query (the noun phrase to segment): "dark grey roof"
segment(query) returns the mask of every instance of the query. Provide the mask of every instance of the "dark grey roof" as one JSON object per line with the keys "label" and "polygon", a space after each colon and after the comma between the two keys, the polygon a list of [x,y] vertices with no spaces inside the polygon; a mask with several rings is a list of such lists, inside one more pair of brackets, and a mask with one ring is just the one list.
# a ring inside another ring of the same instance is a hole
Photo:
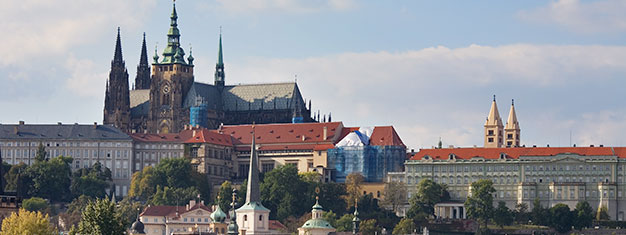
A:
{"label": "dark grey roof", "polygon": [[38,139],[47,140],[51,139],[76,140],[87,139],[91,140],[95,139],[100,140],[131,140],[130,136],[115,127],[108,125],[95,125],[87,125],[75,124],[65,125],[59,124],[55,125],[37,124],[12,125],[0,124],[0,139]]}
{"label": "dark grey roof", "polygon": [[219,104],[221,99],[220,94],[218,90],[215,86],[198,82],[194,82],[191,87],[183,104],[184,108],[188,108],[195,105],[198,98],[202,98],[202,102],[206,104],[208,109],[212,110],[216,110]]}
{"label": "dark grey roof", "polygon": [[129,94],[130,101],[131,115],[132,117],[147,116],[149,112],[150,89],[139,89],[137,90],[131,90]]}
{"label": "dark grey roof", "polygon": [[224,110],[231,111],[257,110],[261,108],[265,110],[278,109],[291,109],[294,98],[300,98],[299,91],[295,82],[290,82],[286,83],[254,84],[244,85],[226,86],[224,89],[223,99],[224,105]]}

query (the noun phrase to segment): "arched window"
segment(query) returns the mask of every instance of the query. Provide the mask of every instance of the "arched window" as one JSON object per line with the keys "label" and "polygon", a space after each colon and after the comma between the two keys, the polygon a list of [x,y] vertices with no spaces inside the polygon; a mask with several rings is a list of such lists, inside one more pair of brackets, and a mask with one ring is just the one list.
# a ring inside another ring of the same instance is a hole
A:
{"label": "arched window", "polygon": [[259,215],[259,221],[263,221],[263,215]]}

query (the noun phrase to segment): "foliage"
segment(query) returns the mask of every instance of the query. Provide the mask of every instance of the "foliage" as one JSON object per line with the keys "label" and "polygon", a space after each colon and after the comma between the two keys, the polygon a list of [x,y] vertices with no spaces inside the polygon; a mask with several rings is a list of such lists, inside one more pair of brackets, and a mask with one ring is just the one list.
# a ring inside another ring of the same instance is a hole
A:
{"label": "foliage", "polygon": [[37,162],[42,162],[47,160],[47,153],[43,144],[43,143],[40,142],[36,153],[35,160]]}
{"label": "foliage", "polygon": [[230,210],[232,201],[232,196],[233,190],[232,185],[230,181],[224,181],[221,185],[218,194],[219,200],[219,204],[218,204],[222,210],[226,212],[226,211]]}
{"label": "foliage", "polygon": [[26,168],[23,176],[25,181],[29,183],[24,186],[27,186],[27,195],[40,197],[48,199],[52,201],[65,201],[71,199],[69,192],[71,183],[71,170],[70,165],[73,160],[71,157],[58,156],[47,161],[38,161]]}
{"label": "foliage", "polygon": [[494,211],[493,218],[494,223],[502,228],[506,225],[511,225],[514,219],[513,214],[506,205],[507,204],[503,201],[499,201],[497,207]]}
{"label": "foliage", "polygon": [[[361,220],[374,219],[378,225],[387,228],[392,228],[401,220],[395,214],[394,212],[380,208],[379,205],[378,200],[374,198],[372,194],[366,194],[359,198],[358,205],[359,217]],[[350,211],[355,211],[352,207]]]}
{"label": "foliage", "polygon": [[311,219],[311,213],[307,213],[299,217],[290,216],[285,219],[285,223],[284,224],[287,228],[287,232],[297,234],[298,232],[298,228],[302,226],[305,222]]}
{"label": "foliage", "polygon": [[465,206],[467,209],[467,217],[479,220],[483,222],[485,229],[489,220],[493,215],[494,208],[493,207],[493,195],[496,191],[491,180],[481,179],[471,184],[471,196],[466,199]]}
{"label": "foliage", "polygon": [[[18,191],[18,185],[26,185],[27,182],[25,177],[22,177],[27,169],[28,165],[27,165],[23,163],[18,163],[20,164],[13,165],[10,167],[8,171],[4,174],[6,184],[5,189],[5,190],[10,191]],[[20,187],[22,188],[19,188],[18,196],[23,196],[25,195],[25,191],[24,187]]]}
{"label": "foliage", "polygon": [[518,203],[516,206],[515,210],[513,212],[515,221],[519,224],[526,224],[528,221],[530,217],[530,213],[528,211],[528,205],[525,203]]}
{"label": "foliage", "polygon": [[127,228],[131,226],[131,224],[135,221],[139,214],[143,209],[144,207],[141,203],[137,201],[133,201],[130,197],[125,197],[124,199],[117,203],[117,212],[121,217],[124,225],[123,227]]}
{"label": "foliage", "polygon": [[128,196],[138,198],[141,200],[146,201],[156,192],[156,188],[157,180],[155,174],[155,169],[151,166],[145,166],[142,171],[138,171],[134,173],[131,179],[131,183],[129,192]]}
{"label": "foliage", "polygon": [[332,211],[325,211],[322,215],[322,219],[323,219],[328,222],[335,228],[337,228],[337,214]]}
{"label": "foliage", "polygon": [[82,218],[78,226],[78,233],[83,234],[106,235],[113,235],[124,234],[126,229],[122,218],[116,210],[116,206],[114,202],[110,201],[107,197],[103,199],[97,199],[88,203],[82,214]]}
{"label": "foliage", "polygon": [[395,235],[411,234],[416,230],[416,226],[413,220],[408,218],[403,218],[395,227],[393,230],[392,234]]}
{"label": "foliage", "polygon": [[346,201],[347,206],[353,206],[355,201],[361,196],[361,191],[362,184],[365,180],[365,178],[361,174],[357,172],[353,172],[346,176],[345,185],[347,194]]}
{"label": "foliage", "polygon": [[316,172],[312,171],[311,172],[307,172],[299,173],[300,176],[303,181],[310,183],[317,183],[322,182],[322,175]]}
{"label": "foliage", "polygon": [[148,204],[155,205],[183,205],[192,200],[196,199],[200,192],[194,187],[182,188],[171,188],[167,186],[162,187],[158,185],[156,192],[151,198]]}
{"label": "foliage", "polygon": [[336,224],[335,228],[337,229],[337,232],[347,232],[352,231],[352,227],[353,227],[352,223],[352,219],[355,217],[351,214],[345,214],[336,220]]}
{"label": "foliage", "polygon": [[430,179],[423,179],[418,183],[417,187],[417,191],[409,200],[410,207],[407,213],[407,217],[414,219],[416,221],[422,221],[428,218],[429,216],[434,215],[434,206],[435,204],[449,199],[449,193],[446,186],[442,184],[439,184]]}
{"label": "foliage", "polygon": [[599,207],[597,212],[596,215],[596,220],[610,220],[610,217],[608,213],[608,209],[607,207],[603,205],[604,206]]}
{"label": "foliage", "polygon": [[576,206],[574,212],[575,221],[574,226],[577,230],[581,230],[583,228],[587,227],[591,227],[593,220],[594,215],[593,214],[593,210],[592,208],[587,201],[581,201],[576,204]]}
{"label": "foliage", "polygon": [[384,198],[381,203],[386,206],[391,207],[392,211],[396,211],[400,205],[406,202],[407,191],[406,186],[403,182],[390,182],[385,185],[384,194]]}
{"label": "foliage", "polygon": [[37,197],[33,197],[28,199],[23,200],[22,205],[23,208],[29,211],[36,211],[43,212],[49,207],[48,203],[45,199]]}
{"label": "foliage", "polygon": [[359,226],[359,230],[360,234],[365,235],[370,235],[379,234],[381,229],[379,228],[381,227],[376,226],[376,220],[372,219],[367,219],[369,220],[364,220],[360,222]]}
{"label": "foliage", "polygon": [[20,209],[18,213],[13,213],[7,218],[2,221],[2,230],[0,233],[0,235],[27,234],[51,235],[56,234],[56,232],[48,217],[48,215],[44,215],[40,212],[31,212],[24,209]]}
{"label": "foliage", "polygon": [[112,181],[110,169],[106,168],[103,169],[100,162],[96,162],[94,165],[88,168],[83,168],[74,173],[70,188],[75,198],[81,196],[79,195],[84,195],[95,198],[101,198],[106,196],[106,189],[110,187],[110,182]]}
{"label": "foliage", "polygon": [[59,216],[64,222],[66,226],[64,229],[66,230],[73,226],[77,226],[80,221],[82,216],[82,212],[90,201],[94,199],[84,195],[81,195],[73,200],[72,202],[68,204],[67,209],[65,212],[59,214]]}
{"label": "foliage", "polygon": [[266,173],[263,181],[260,186],[261,194],[261,199],[264,206],[271,210],[270,217],[283,221],[290,216],[299,217],[308,211],[309,211],[313,198],[307,195],[307,184],[299,177],[296,166],[286,165],[274,169],[271,171]]}
{"label": "foliage", "polygon": [[543,208],[540,203],[539,199],[536,198],[533,203],[533,208],[531,212],[531,216],[533,224],[538,225],[548,226],[550,223],[549,219],[550,215],[550,212],[548,208]]}
{"label": "foliage", "polygon": [[[315,188],[320,188],[319,199],[319,203],[324,206],[325,211],[332,211],[340,215],[345,213],[347,205],[345,200],[341,200],[347,195],[344,184],[330,182],[332,183],[308,182],[309,185],[307,195],[315,195]],[[311,204],[307,207],[310,209]],[[310,203],[313,203],[312,199]]]}
{"label": "foliage", "polygon": [[559,203],[554,206],[555,207],[550,208],[551,227],[555,228],[559,232],[563,233],[571,230],[572,224],[573,226],[574,214],[570,210],[570,209],[567,205]]}

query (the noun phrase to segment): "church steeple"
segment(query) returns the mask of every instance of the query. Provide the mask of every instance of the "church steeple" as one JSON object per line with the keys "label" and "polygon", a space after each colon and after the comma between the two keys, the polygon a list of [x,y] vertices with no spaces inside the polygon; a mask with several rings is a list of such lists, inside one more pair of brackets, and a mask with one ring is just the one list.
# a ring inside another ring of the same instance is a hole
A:
{"label": "church steeple", "polygon": [[168,39],[167,47],[164,50],[163,54],[163,58],[160,64],[175,64],[173,63],[182,64],[186,64],[184,57],[185,54],[183,50],[180,46],[180,32],[177,26],[177,20],[178,18],[175,5],[175,1],[173,4],[173,9],[170,18],[170,28],[167,35]]}
{"label": "church steeple", "polygon": [[514,103],[514,100],[512,100],[511,106],[508,119],[504,131],[505,132],[506,144],[507,147],[519,147],[520,145],[520,134],[521,130],[519,124],[516,114]]}
{"label": "church steeple", "polygon": [[249,167],[248,181],[247,185],[246,204],[253,203],[260,203],[259,181],[258,159],[255,140],[254,126],[253,125],[252,136],[251,151]]}
{"label": "church steeple", "polygon": [[111,63],[111,67],[125,67],[122,55],[121,40],[120,32],[120,28],[118,26],[117,32],[117,36],[115,48],[114,57]]}
{"label": "church steeple", "polygon": [[129,131],[130,119],[129,83],[128,78],[128,73],[122,55],[120,29],[118,28],[114,57],[111,63],[111,68],[106,85],[105,98],[105,103],[103,113],[104,114],[103,123],[106,124],[113,125],[123,131]]}
{"label": "church steeple", "polygon": [[220,88],[222,88],[225,84],[225,76],[223,59],[222,48],[222,40],[221,27],[220,30],[219,42],[218,51],[218,57],[216,65],[215,78],[214,85]]}
{"label": "church steeple", "polygon": [[497,108],[496,99],[495,95],[494,95],[492,103],[488,117],[484,126],[485,132],[484,146],[488,148],[498,147],[502,147],[503,143],[503,124]]}
{"label": "church steeple", "polygon": [[148,58],[147,53],[145,33],[143,35],[143,39],[140,58],[140,61],[137,67],[137,71],[135,81],[135,89],[150,89],[150,67],[148,63]]}

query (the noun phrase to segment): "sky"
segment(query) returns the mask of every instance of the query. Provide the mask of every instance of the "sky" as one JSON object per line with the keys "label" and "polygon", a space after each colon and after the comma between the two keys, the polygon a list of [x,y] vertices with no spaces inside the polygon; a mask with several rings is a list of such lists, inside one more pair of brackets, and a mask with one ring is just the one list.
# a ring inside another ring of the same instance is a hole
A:
{"label": "sky", "polygon": [[[489,1],[433,1],[411,0],[382,1],[332,0],[178,0],[176,4],[183,48],[193,51],[196,81],[212,83],[221,26],[227,84],[297,81],[304,98],[312,101],[314,112],[331,113],[333,121],[343,121],[345,126],[372,126],[393,125],[409,149],[432,148],[441,138],[444,146],[483,146],[484,123],[495,94],[502,119],[506,121],[513,98],[521,130],[521,141],[523,145],[552,146],[589,145],[626,146],[626,13],[626,1],[617,0]],[[142,35],[145,31],[150,59],[156,49],[160,55],[165,44],[172,4],[169,0],[94,0],[82,1],[60,0],[0,0],[0,29],[3,33],[0,50],[0,123],[16,123],[20,120],[30,123],[102,123],[105,85],[113,56],[117,27],[121,28],[122,47],[130,82],[134,79],[139,59]]]}

